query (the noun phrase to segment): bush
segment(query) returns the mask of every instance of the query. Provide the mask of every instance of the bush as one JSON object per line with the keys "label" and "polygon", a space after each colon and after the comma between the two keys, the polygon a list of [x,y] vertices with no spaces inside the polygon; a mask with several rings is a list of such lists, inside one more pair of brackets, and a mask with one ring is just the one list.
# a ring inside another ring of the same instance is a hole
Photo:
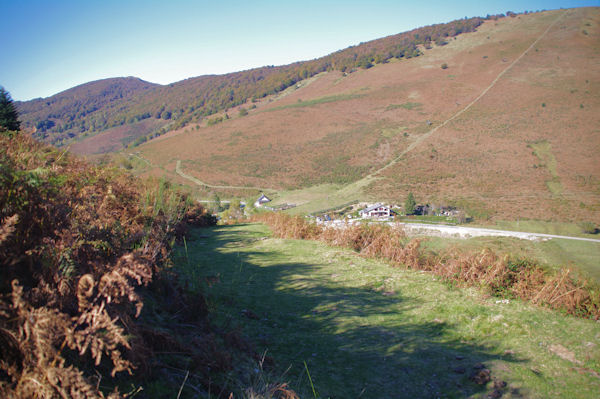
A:
{"label": "bush", "polygon": [[587,221],[588,222],[581,222],[579,225],[583,233],[588,234],[597,234],[599,231],[595,224],[595,223]]}
{"label": "bush", "polygon": [[[185,195],[174,190],[164,181],[149,181],[142,183],[116,170],[90,166],[56,149],[44,146],[23,135],[10,139],[0,135],[0,334],[2,360],[0,364],[0,397],[53,397],[101,398],[119,384],[118,374],[132,374],[135,368],[142,368],[141,376],[147,372],[154,351],[171,347],[175,339],[163,330],[157,333],[138,319],[152,283],[168,276],[166,265],[175,229],[184,218],[192,224],[207,224],[203,210],[196,209],[188,212],[190,202]],[[172,282],[160,300],[183,300]],[[171,349],[198,355],[199,350],[180,346]],[[113,399],[122,397],[116,389],[107,396]]]}
{"label": "bush", "polygon": [[220,116],[219,117],[215,117],[207,120],[207,126],[212,126],[217,124],[223,122],[224,118]]}

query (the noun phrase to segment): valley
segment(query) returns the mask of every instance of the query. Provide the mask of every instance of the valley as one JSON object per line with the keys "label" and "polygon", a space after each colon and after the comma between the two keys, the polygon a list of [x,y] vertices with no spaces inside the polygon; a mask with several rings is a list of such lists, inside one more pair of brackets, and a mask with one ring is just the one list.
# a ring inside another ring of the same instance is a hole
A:
{"label": "valley", "polygon": [[[294,399],[307,398],[596,398],[600,385],[600,7],[579,7],[468,17],[383,36],[305,60],[156,83],[132,76],[115,77],[101,67],[95,79],[44,98],[16,102],[0,87],[0,396],[28,399],[64,397],[99,399],[152,398]],[[169,10],[145,4],[127,15],[124,5],[84,11],[91,3],[59,11],[82,24],[46,30],[55,41],[79,49],[63,55],[59,66],[46,66],[65,70],[86,53],[77,40],[90,28],[94,50],[109,49],[106,59],[119,67],[151,50],[153,60],[137,70],[147,72],[165,62],[174,71],[193,53],[204,63],[218,59],[222,71],[231,71],[235,56],[257,66],[236,44],[251,46],[253,34],[275,26],[280,37],[265,33],[261,46],[287,40],[297,19],[307,24],[297,31],[311,48],[308,29],[317,29],[316,5],[290,4],[183,5],[174,3]],[[343,4],[329,18],[351,16],[364,6]],[[186,19],[186,33],[165,44],[161,37],[176,33]],[[366,21],[366,14],[345,22],[355,31]],[[94,27],[106,9],[112,11],[98,32]],[[392,8],[373,3],[362,11]],[[426,9],[426,16],[436,22],[434,9]],[[317,10],[332,9],[326,1]]]}

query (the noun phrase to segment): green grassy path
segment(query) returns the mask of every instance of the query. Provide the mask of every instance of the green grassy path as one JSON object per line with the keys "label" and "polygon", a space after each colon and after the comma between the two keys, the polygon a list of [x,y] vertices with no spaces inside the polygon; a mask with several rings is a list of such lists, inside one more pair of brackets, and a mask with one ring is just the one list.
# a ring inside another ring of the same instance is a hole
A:
{"label": "green grassy path", "polygon": [[192,287],[205,291],[217,325],[228,329],[239,328],[255,343],[257,351],[275,357],[276,372],[305,398],[313,397],[304,365],[305,361],[320,398],[486,397],[493,391],[492,382],[479,386],[467,378],[478,362],[491,370],[492,376],[509,384],[503,390],[503,398],[534,397],[593,398],[600,390],[600,323],[566,316],[515,301],[497,304],[498,298],[487,298],[476,290],[451,287],[428,274],[395,269],[381,262],[361,258],[350,251],[308,241],[272,239],[263,225],[249,224],[194,231],[185,251],[179,247],[175,256],[176,266]]}

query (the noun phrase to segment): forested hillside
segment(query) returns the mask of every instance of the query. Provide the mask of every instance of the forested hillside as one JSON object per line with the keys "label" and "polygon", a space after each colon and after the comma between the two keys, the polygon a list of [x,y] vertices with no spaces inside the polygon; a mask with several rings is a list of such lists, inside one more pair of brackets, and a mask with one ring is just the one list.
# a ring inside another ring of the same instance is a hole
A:
{"label": "forested hillside", "polygon": [[108,79],[87,83],[44,99],[38,99],[17,103],[25,128],[36,129],[35,137],[59,146],[79,137],[97,133],[110,128],[135,123],[148,118],[164,120],[159,129],[152,123],[150,130],[141,131],[138,135],[150,134],[159,135],[169,130],[180,127],[222,110],[279,92],[302,80],[324,71],[338,70],[349,73],[358,68],[370,68],[375,64],[384,63],[393,58],[399,59],[416,57],[422,54],[421,48],[428,48],[434,45],[445,45],[447,39],[466,32],[472,32],[483,22],[483,18],[472,18],[420,28],[353,46],[318,59],[281,66],[269,66],[223,75],[195,77],[164,86],[149,83],[133,77]]}

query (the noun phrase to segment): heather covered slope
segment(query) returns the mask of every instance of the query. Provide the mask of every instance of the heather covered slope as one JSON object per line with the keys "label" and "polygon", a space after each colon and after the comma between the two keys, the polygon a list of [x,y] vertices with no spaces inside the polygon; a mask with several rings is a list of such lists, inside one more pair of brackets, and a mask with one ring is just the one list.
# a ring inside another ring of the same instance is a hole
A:
{"label": "heather covered slope", "polygon": [[[508,215],[532,218],[550,219],[556,217],[568,220],[600,219],[600,169],[596,156],[600,150],[600,117],[597,111],[600,105],[600,68],[598,62],[600,14],[596,10],[566,10],[561,17],[558,12],[549,20],[559,17],[545,35],[474,105],[443,128],[437,131],[420,146],[382,174],[384,182],[370,187],[379,194],[411,190],[423,198],[435,192],[434,199],[442,199],[445,193],[460,193],[464,200],[480,204],[484,212],[494,213],[494,209],[501,209]],[[447,57],[457,80],[471,74],[458,57]],[[511,60],[528,41],[510,43],[516,52],[500,50],[497,56]],[[494,54],[487,49],[473,49],[472,55],[490,61]],[[415,176],[425,176],[424,182],[397,178],[408,170]]]}
{"label": "heather covered slope", "polygon": [[[178,160],[185,173],[211,185],[256,186],[286,191],[280,199],[298,203],[307,202],[305,210],[322,209],[355,200],[387,200],[400,203],[411,190],[420,202],[457,204],[477,217],[513,219],[520,217],[561,220],[600,220],[600,169],[594,158],[600,148],[598,107],[600,103],[598,55],[600,12],[598,7],[552,11],[486,21],[476,31],[458,36],[446,45],[425,49],[423,57],[395,60],[349,74],[336,71],[326,72],[301,82],[274,97],[263,99],[245,116],[238,116],[237,108],[228,111],[229,118],[220,123],[186,128],[140,147],[140,155],[167,172],[174,172]],[[306,198],[292,190],[321,186]]]}
{"label": "heather covered slope", "polygon": [[[135,136],[155,136],[192,122],[198,122],[204,117],[237,105],[278,93],[299,81],[324,71],[338,70],[344,72],[360,68],[368,69],[374,65],[393,59],[413,58],[421,54],[420,46],[430,46],[434,43],[442,45],[450,38],[476,29],[482,22],[482,18],[473,18],[428,26],[374,40],[344,49],[317,59],[280,66],[268,66],[222,75],[210,75],[191,78],[163,86],[151,84],[135,78],[123,78],[107,79],[82,85],[46,99],[38,99],[18,104],[26,129],[37,129],[36,136],[56,145],[66,145],[77,139],[96,134],[102,135],[105,130],[120,126],[134,124],[142,120],[153,118],[163,123],[158,127],[137,126]],[[85,146],[83,152],[92,153],[97,151],[87,147],[100,144],[92,142]],[[112,146],[104,146],[106,151],[112,150]],[[111,136],[116,135],[113,128]]]}

